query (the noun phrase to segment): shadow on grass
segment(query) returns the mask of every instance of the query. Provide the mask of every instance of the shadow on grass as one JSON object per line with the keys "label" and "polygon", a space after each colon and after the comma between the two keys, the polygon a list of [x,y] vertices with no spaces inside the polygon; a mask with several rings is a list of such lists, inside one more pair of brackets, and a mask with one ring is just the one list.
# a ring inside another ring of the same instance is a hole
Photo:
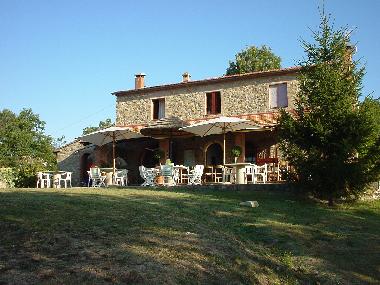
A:
{"label": "shadow on grass", "polygon": [[[142,283],[160,284],[167,283],[205,283],[209,284],[244,283],[288,283],[343,282],[363,284],[377,281],[379,253],[379,205],[371,209],[364,207],[331,210],[311,203],[306,203],[287,193],[206,191],[119,189],[71,189],[59,192],[23,191],[0,192],[0,232],[5,233],[0,238],[0,277],[0,282],[19,284],[28,279],[30,283]],[[259,208],[242,208],[237,205],[241,200],[258,200]]]}

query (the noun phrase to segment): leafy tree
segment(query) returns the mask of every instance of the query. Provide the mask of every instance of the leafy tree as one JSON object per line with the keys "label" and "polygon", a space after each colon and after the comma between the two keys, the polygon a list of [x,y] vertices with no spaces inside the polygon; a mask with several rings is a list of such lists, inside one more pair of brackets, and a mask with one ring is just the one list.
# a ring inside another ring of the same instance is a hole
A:
{"label": "leafy tree", "polygon": [[17,115],[9,110],[5,109],[0,112],[0,167],[11,167],[16,173],[16,186],[21,187],[26,187],[35,185],[35,176],[37,171],[56,168],[56,161],[52,146],[53,139],[49,136],[44,134],[45,122],[41,121],[38,115],[34,114],[31,109],[24,109]]}
{"label": "leafy tree", "polygon": [[329,17],[322,12],[319,32],[313,32],[315,43],[303,42],[306,58],[301,64],[299,92],[296,101],[294,113],[281,110],[281,116],[279,122],[279,133],[282,151],[286,157],[296,169],[296,180],[304,186],[300,189],[313,192],[317,197],[329,200],[329,205],[333,204],[335,199],[343,197],[358,197],[368,183],[379,178],[380,144],[379,119],[380,113],[379,101],[368,97],[362,102],[358,102],[361,93],[364,68],[359,66],[360,62],[352,60],[351,56],[353,49],[349,48],[350,34],[345,28],[335,30],[329,21]]}
{"label": "leafy tree", "polygon": [[250,46],[235,55],[235,61],[230,61],[229,66],[226,71],[226,75],[230,75],[247,73],[257,71],[262,71],[275,69],[279,69],[281,66],[281,58],[273,53],[269,47],[264,45],[260,47]]}
{"label": "leafy tree", "polygon": [[98,127],[92,127],[92,126],[84,128],[82,134],[83,135],[85,135],[93,132],[96,131],[110,127],[114,125],[111,119],[107,118],[106,120],[102,121],[100,121]]}

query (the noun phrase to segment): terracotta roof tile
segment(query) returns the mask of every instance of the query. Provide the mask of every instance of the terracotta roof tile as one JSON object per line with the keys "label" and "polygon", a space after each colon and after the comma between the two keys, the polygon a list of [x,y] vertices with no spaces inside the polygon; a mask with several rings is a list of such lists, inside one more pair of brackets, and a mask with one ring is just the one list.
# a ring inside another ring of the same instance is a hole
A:
{"label": "terracotta roof tile", "polygon": [[280,69],[265,71],[256,72],[241,74],[218,77],[192,81],[161,85],[149,87],[138,89],[134,89],[123,91],[117,91],[112,93],[113,95],[118,96],[146,93],[163,90],[167,90],[186,87],[189,86],[194,86],[207,84],[240,80],[244,79],[266,77],[271,76],[291,74],[296,73],[301,70],[301,67],[297,66],[296,67],[292,67]]}

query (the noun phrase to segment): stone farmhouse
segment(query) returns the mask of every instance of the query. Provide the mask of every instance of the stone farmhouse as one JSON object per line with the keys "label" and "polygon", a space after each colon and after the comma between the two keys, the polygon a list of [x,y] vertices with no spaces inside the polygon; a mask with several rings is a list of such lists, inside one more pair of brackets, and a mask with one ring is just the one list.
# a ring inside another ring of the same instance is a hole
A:
{"label": "stone farmhouse", "polygon": [[[229,154],[232,147],[238,145],[243,149],[239,161],[260,163],[280,161],[281,157],[277,144],[276,126],[279,108],[293,109],[294,105],[294,100],[298,90],[298,83],[297,76],[301,67],[292,67],[283,69],[191,81],[189,73],[184,73],[181,82],[177,83],[150,87],[146,87],[144,82],[145,74],[137,74],[135,78],[135,89],[124,91],[118,91],[111,94],[116,97],[116,126],[127,126],[146,135],[146,137],[117,142],[116,152],[120,163],[129,170],[129,179],[131,184],[137,184],[141,181],[138,170],[139,165],[150,167],[158,163],[153,154],[155,150],[160,149],[165,153],[162,163],[169,157],[174,164],[192,165],[198,164],[211,165],[222,164],[223,150],[223,135],[213,135],[200,137],[178,130],[182,126],[220,116],[230,116],[248,119],[256,123],[259,128],[253,131],[248,130],[226,134],[226,162],[232,162],[233,158]],[[57,150],[58,168],[73,172],[73,185],[79,185],[87,180],[87,171],[91,163],[101,166],[110,166],[112,162],[112,149],[111,144],[99,147],[81,142],[77,140]]]}

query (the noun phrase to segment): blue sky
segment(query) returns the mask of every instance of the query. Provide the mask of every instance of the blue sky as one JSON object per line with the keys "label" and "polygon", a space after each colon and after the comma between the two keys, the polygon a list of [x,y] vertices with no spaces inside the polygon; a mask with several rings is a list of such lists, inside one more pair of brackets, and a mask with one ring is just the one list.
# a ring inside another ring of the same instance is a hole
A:
{"label": "blue sky", "polygon": [[[67,141],[81,135],[83,127],[95,125],[107,118],[115,119],[115,98],[110,92],[134,88],[134,73],[146,72],[146,86],[180,82],[183,71],[188,71],[194,80],[224,75],[228,61],[234,59],[234,55],[246,46],[267,44],[281,58],[283,67],[295,66],[304,55],[299,39],[311,40],[311,29],[317,30],[319,22],[318,5],[322,4],[321,0],[223,1],[106,1],[88,0],[64,1],[0,0],[0,109],[8,108],[17,113],[23,108],[32,108],[46,123],[46,133],[56,137],[65,136]],[[355,29],[352,39],[359,49],[356,58],[361,58],[366,65],[363,94],[373,93],[374,97],[379,97],[380,31],[380,1],[374,0],[351,1],[345,0],[325,0],[325,10],[333,15],[336,27],[345,26]]]}

